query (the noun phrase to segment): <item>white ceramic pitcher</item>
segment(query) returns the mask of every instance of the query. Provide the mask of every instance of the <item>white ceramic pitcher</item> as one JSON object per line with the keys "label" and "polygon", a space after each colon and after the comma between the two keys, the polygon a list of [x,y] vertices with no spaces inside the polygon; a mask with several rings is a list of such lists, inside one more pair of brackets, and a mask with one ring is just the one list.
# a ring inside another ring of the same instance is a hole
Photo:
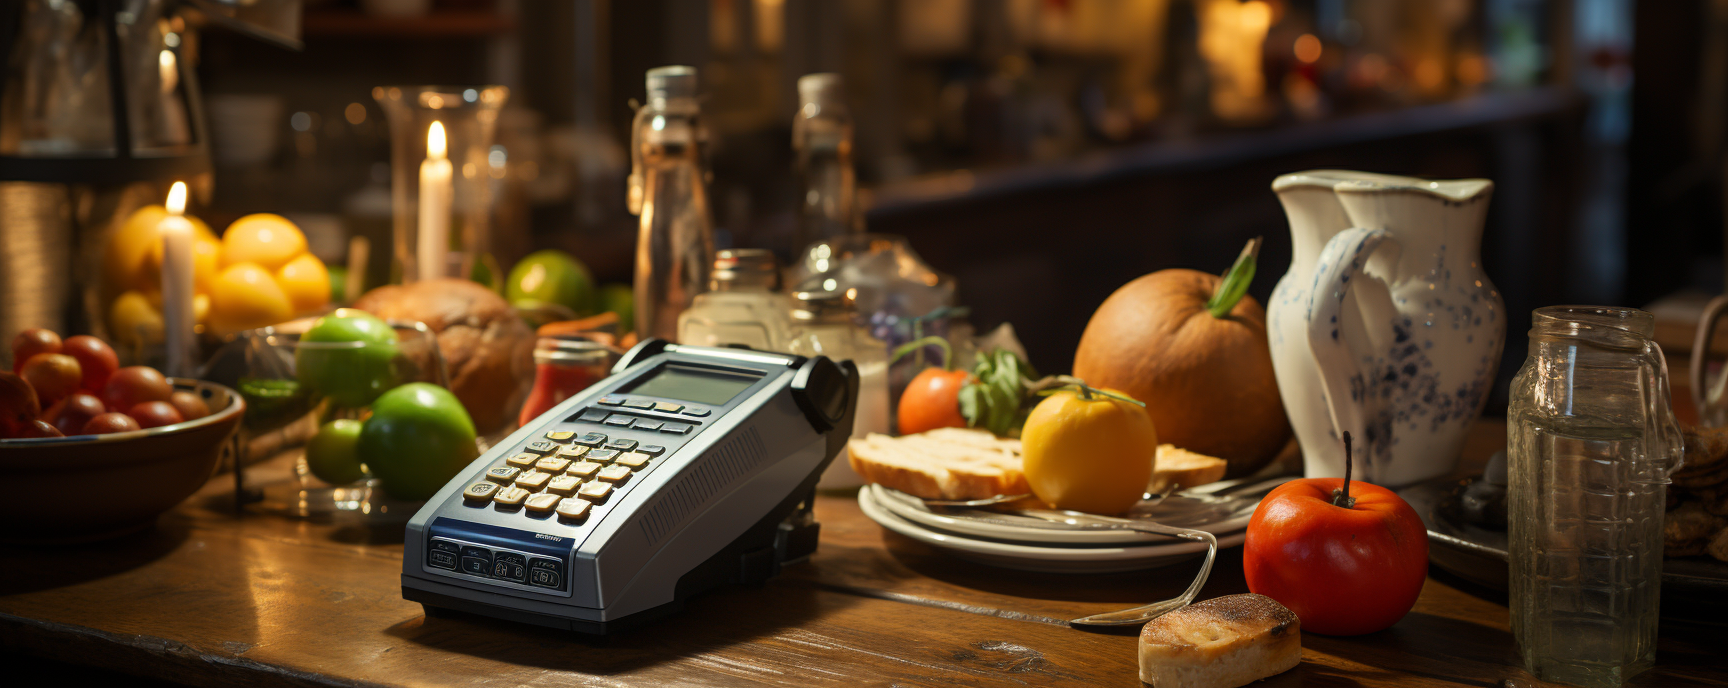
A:
{"label": "white ceramic pitcher", "polygon": [[1469,425],[1478,415],[1495,378],[1506,329],[1503,300],[1481,267],[1479,248],[1492,182],[1481,179],[1440,181],[1336,170],[1316,170],[1279,176],[1272,184],[1287,214],[1293,239],[1293,262],[1274,290],[1268,308],[1269,337],[1280,394],[1301,446],[1308,477],[1340,477],[1344,473],[1341,431],[1349,431],[1354,439],[1355,478],[1383,485],[1404,485],[1450,473],[1456,466]]}

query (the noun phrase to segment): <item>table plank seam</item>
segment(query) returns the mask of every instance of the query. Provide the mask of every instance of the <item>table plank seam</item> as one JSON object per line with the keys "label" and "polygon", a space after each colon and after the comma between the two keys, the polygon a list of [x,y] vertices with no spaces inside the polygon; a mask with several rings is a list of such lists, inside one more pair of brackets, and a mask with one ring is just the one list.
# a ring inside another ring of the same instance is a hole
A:
{"label": "table plank seam", "polygon": [[1067,620],[1033,614],[922,597],[901,593],[828,583],[810,582],[813,587],[843,594],[942,609],[1011,620],[1044,624],[1066,628],[1071,627]]}

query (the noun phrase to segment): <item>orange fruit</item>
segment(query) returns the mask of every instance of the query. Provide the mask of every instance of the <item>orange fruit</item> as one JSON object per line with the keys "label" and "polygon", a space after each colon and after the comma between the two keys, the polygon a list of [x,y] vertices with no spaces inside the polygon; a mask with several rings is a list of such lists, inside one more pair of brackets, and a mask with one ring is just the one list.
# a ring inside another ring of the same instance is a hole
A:
{"label": "orange fruit", "polygon": [[277,271],[275,277],[278,284],[287,295],[296,312],[303,313],[319,310],[329,303],[331,292],[330,279],[325,265],[315,256],[309,253],[304,253],[290,261]]}
{"label": "orange fruit", "polygon": [[288,296],[266,269],[256,263],[242,262],[228,267],[218,276],[211,293],[210,322],[216,331],[224,334],[276,324],[290,319],[295,311]]}
{"label": "orange fruit", "polygon": [[[135,210],[107,239],[102,258],[103,293],[108,299],[128,290],[159,289],[160,240],[159,225],[168,214],[162,205],[147,205]],[[217,243],[218,239],[205,223],[196,217],[189,215],[185,217],[194,227],[195,265],[197,260],[198,244],[202,242]]]}
{"label": "orange fruit", "polygon": [[277,270],[308,249],[306,239],[297,226],[282,216],[268,213],[258,213],[243,217],[231,224],[222,236],[221,265],[226,268],[242,263],[253,263],[269,271]]}

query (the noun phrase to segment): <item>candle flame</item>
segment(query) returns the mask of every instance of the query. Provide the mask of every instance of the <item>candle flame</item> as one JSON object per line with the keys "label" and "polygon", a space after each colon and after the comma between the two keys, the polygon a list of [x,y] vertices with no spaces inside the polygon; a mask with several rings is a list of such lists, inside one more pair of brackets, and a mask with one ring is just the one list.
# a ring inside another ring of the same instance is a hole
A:
{"label": "candle flame", "polygon": [[176,181],[172,186],[170,191],[166,200],[166,208],[171,215],[178,216],[183,215],[185,209],[187,196],[187,188],[183,181]]}
{"label": "candle flame", "polygon": [[444,159],[447,154],[447,147],[445,130],[440,121],[434,121],[430,127],[427,140],[428,158],[435,159]]}

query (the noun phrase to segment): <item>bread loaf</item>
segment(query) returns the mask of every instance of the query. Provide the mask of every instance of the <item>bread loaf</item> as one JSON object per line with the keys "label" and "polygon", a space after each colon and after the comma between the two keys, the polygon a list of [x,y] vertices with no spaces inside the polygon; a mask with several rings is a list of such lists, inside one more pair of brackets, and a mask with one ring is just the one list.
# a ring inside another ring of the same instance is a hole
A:
{"label": "bread loaf", "polygon": [[1153,494],[1160,493],[1173,484],[1180,490],[1214,482],[1223,478],[1228,468],[1226,460],[1178,448],[1171,444],[1160,444],[1157,449],[1154,471],[1147,491]]}
{"label": "bread loaf", "polygon": [[449,388],[463,404],[481,435],[502,428],[519,410],[533,375],[532,351],[534,334],[502,297],[478,283],[456,279],[436,279],[405,285],[389,285],[370,290],[352,305],[386,320],[424,323],[435,333],[449,376]]}
{"label": "bread loaf", "polygon": [[897,438],[878,434],[848,441],[849,464],[866,482],[878,484],[926,499],[966,500],[1009,494],[1026,494],[1030,491],[1021,468],[1021,445],[1019,440],[998,438],[987,431],[951,428],[945,428]]}
{"label": "bread loaf", "polygon": [[1255,594],[1239,594],[1205,600],[1152,620],[1143,629],[1139,638],[1140,680],[1156,688],[1236,688],[1290,669],[1301,661],[1300,622],[1295,614],[1271,598]]}

